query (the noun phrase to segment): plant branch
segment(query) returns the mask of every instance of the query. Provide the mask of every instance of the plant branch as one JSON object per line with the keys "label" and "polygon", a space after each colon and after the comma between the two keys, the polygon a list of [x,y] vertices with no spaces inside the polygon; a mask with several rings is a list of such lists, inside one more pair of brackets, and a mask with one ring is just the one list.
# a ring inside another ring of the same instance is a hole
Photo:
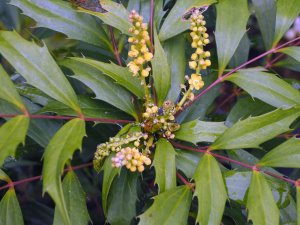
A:
{"label": "plant branch", "polygon": [[189,101],[183,108],[182,106],[182,110],[178,111],[179,112],[175,115],[177,116],[183,111],[189,107],[195,102],[202,96],[210,90],[215,86],[223,81],[229,76],[239,70],[256,61],[272,53],[274,53],[280,49],[285,47],[299,40],[300,40],[300,37],[298,37],[294,39],[279,46],[275,47],[268,51],[246,62],[232,70],[226,74],[220,77],[195,97],[193,101]]}
{"label": "plant branch", "polygon": [[176,176],[187,186],[194,192],[195,191],[194,188],[194,184],[189,182],[178,172],[176,172]]}
{"label": "plant branch", "polygon": [[[208,153],[215,157],[224,161],[230,162],[241,166],[247,168],[251,170],[254,170],[259,172],[264,173],[275,178],[285,181],[294,185],[298,184],[297,183],[297,181],[288,178],[271,172],[265,171],[260,170],[256,165],[252,165],[235,160],[228,157],[217,154],[211,151]],[[207,153],[207,150],[204,149],[191,147],[180,144],[173,142],[172,141],[172,145],[175,147],[191,151],[203,153]]]}
{"label": "plant branch", "polygon": [[[132,123],[135,121],[125,120],[114,119],[102,118],[92,118],[84,117],[83,120],[88,121],[98,122],[109,123],[121,123],[123,124]],[[63,120],[71,120],[79,117],[67,116],[60,116],[42,115],[35,115],[29,114],[27,115],[29,118],[36,119],[44,119]],[[12,118],[18,116],[23,114],[0,114],[0,118]]]}
{"label": "plant branch", "polygon": [[[0,191],[5,189],[10,188],[10,189],[15,187],[15,186],[30,182],[43,179],[42,178],[42,175],[37,176],[28,178],[13,182],[11,182],[1,187],[0,186]],[[75,171],[80,169],[89,167],[93,165],[92,161],[91,163],[88,163],[77,166],[65,168],[64,172],[65,173],[71,170]]]}
{"label": "plant branch", "polygon": [[120,56],[117,45],[114,34],[113,29],[111,26],[108,26],[109,32],[110,34],[113,47],[114,54],[117,61],[120,67],[121,65],[122,67],[122,62]]}

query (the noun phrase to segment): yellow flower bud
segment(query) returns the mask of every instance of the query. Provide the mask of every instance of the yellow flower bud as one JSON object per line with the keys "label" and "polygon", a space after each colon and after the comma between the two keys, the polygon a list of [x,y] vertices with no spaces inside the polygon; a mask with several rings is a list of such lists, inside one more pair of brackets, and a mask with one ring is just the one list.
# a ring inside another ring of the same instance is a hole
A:
{"label": "yellow flower bud", "polygon": [[206,51],[204,54],[205,57],[210,57],[211,55],[209,51]]}
{"label": "yellow flower bud", "polygon": [[141,165],[138,167],[138,171],[141,172],[143,172],[145,168],[143,167],[145,166]]}
{"label": "yellow flower bud", "polygon": [[143,71],[142,69],[141,75],[144,77],[148,77],[149,75],[149,71],[145,69]]}
{"label": "yellow flower bud", "polygon": [[190,60],[189,65],[190,68],[195,70],[197,66],[197,62],[195,61],[191,61]]}
{"label": "yellow flower bud", "polygon": [[148,52],[144,54],[144,59],[147,61],[151,61],[152,57],[153,59],[153,54],[150,52]]}
{"label": "yellow flower bud", "polygon": [[209,43],[209,39],[204,39],[203,43],[204,41],[204,44],[208,44]]}
{"label": "yellow flower bud", "polygon": [[157,106],[153,106],[151,110],[152,110],[152,113],[157,113],[158,109],[158,107]]}
{"label": "yellow flower bud", "polygon": [[137,170],[136,166],[131,166],[130,169],[131,172],[135,172]]}
{"label": "yellow flower bud", "polygon": [[191,57],[192,60],[197,60],[198,56],[196,53],[193,53]]}
{"label": "yellow flower bud", "polygon": [[205,64],[207,67],[211,66],[211,61],[209,60],[205,60]]}
{"label": "yellow flower bud", "polygon": [[197,48],[196,53],[196,54],[201,55],[203,53],[203,49],[199,48]]}

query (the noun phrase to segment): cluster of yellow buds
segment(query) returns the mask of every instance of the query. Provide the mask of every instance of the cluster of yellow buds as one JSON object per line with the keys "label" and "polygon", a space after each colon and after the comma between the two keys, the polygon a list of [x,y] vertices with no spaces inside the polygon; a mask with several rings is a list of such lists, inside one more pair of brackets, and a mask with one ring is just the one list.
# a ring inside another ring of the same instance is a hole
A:
{"label": "cluster of yellow buds", "polygon": [[103,143],[97,146],[97,151],[95,152],[94,161],[93,159],[94,168],[98,171],[100,171],[102,165],[103,159],[110,155],[111,152],[117,152],[121,151],[123,145],[127,145],[131,143],[133,143],[137,148],[140,144],[140,140],[143,139],[144,140],[148,139],[148,135],[141,132],[133,132],[135,133],[130,133],[128,134],[124,137],[114,137],[110,138],[109,142]]}
{"label": "cluster of yellow buds", "polygon": [[132,172],[139,171],[139,172],[143,172],[145,168],[144,165],[148,165],[147,166],[151,164],[151,160],[148,156],[144,155],[136,148],[127,147],[120,150],[116,155],[116,156],[112,158],[112,167],[119,168],[123,166],[124,166]]}
{"label": "cluster of yellow buds", "polygon": [[176,123],[174,114],[176,113],[174,104],[170,101],[165,101],[160,109],[155,105],[151,104],[146,108],[146,112],[144,113],[143,114],[144,121],[142,124],[142,126],[145,132],[153,133],[158,132],[159,132],[163,135],[162,136],[170,139],[174,139],[175,137],[176,136],[172,133],[175,131],[179,129],[179,124]]}
{"label": "cluster of yellow buds", "polygon": [[133,36],[128,39],[128,41],[131,45],[130,50],[128,53],[129,58],[130,57],[135,59],[134,60],[128,63],[129,70],[133,73],[135,77],[139,72],[141,77],[148,77],[151,70],[151,68],[146,64],[153,58],[153,54],[149,51],[148,45],[149,47],[151,45],[150,38],[149,34],[147,30],[149,26],[145,23],[143,23],[143,17],[138,14],[134,9],[130,14],[129,17],[130,22],[133,24],[133,27],[129,29],[129,31],[132,35]]}

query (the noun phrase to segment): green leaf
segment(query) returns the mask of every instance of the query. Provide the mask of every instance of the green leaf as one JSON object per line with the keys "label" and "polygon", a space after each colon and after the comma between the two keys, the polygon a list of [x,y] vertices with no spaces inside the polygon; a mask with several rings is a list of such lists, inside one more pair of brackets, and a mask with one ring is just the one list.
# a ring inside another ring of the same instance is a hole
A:
{"label": "green leaf", "polygon": [[78,61],[72,60],[67,60],[62,64],[69,68],[74,72],[75,76],[71,76],[80,81],[92,90],[96,95],[96,99],[102,100],[136,117],[136,114],[134,106],[131,100],[132,99],[130,93],[122,87],[114,83],[112,79],[103,75],[100,71],[94,68],[87,64]]}
{"label": "green leaf", "polygon": [[48,51],[47,46],[40,47],[34,43],[28,41],[24,39],[18,34],[16,32],[2,31],[0,33],[0,51],[3,55],[15,68],[27,81],[27,83],[38,88],[51,97],[67,105],[79,113],[81,112],[75,93],[70,84]]}
{"label": "green leaf", "polygon": [[281,52],[288,55],[299,62],[300,62],[300,47],[295,46],[291,46],[289,47],[283,48],[278,51],[279,52]]}
{"label": "green leaf", "polygon": [[11,0],[10,4],[14,5],[22,9],[23,13],[28,16],[33,18],[37,23],[36,27],[45,27],[66,34],[70,38],[83,41],[95,45],[106,48],[110,48],[111,44],[107,38],[104,32],[90,16],[77,12],[74,8],[70,3],[59,0],[49,0],[45,1],[35,0]]}
{"label": "green leaf", "polygon": [[4,171],[0,169],[0,180],[6,181],[7,183],[11,182],[11,179],[9,177]]}
{"label": "green leaf", "polygon": [[286,0],[277,0],[277,6],[276,21],[274,38],[273,43],[273,47],[275,47],[278,43],[282,37],[290,27],[300,12],[300,2],[297,0],[290,0],[287,4]]}
{"label": "green leaf", "polygon": [[168,61],[169,66],[170,64],[171,70],[171,86],[167,96],[167,99],[175,102],[180,93],[180,84],[184,84],[184,79],[186,66],[185,61],[186,63],[185,50],[185,39],[183,35],[180,35],[168,40],[164,44],[164,48]]}
{"label": "green leaf", "polygon": [[264,72],[263,71],[243,70],[232,75],[225,79],[234,83],[248,92],[251,96],[259,99],[275,107],[290,106],[297,105],[295,104],[300,104],[300,92],[294,88],[289,84],[276,76],[276,75]]}
{"label": "green leaf", "polygon": [[22,111],[25,111],[26,109],[13,83],[9,77],[9,76],[3,68],[1,64],[0,65],[0,81],[1,85],[0,94],[0,98],[1,98],[13,104],[17,107]]}
{"label": "green leaf", "polygon": [[297,194],[297,225],[300,225],[300,188],[299,184],[296,188]]}
{"label": "green leaf", "polygon": [[187,21],[182,19],[182,16],[187,12],[194,7],[199,8],[199,7],[204,6],[210,5],[216,2],[216,0],[186,0],[182,1],[176,1],[175,5],[174,6],[166,18],[160,30],[159,35],[159,40],[164,41],[181,33],[186,30],[190,27],[190,24],[188,20]]}
{"label": "green leaf", "polygon": [[232,0],[220,0],[216,6],[217,10],[217,16],[215,37],[216,39],[217,50],[219,66],[219,76],[223,73],[229,61],[232,57],[236,50],[241,40],[246,32],[246,25],[250,14],[248,8],[248,1]]}
{"label": "green leaf", "polygon": [[46,149],[44,154],[43,177],[43,193],[48,192],[54,201],[56,205],[57,209],[61,214],[64,224],[71,225],[71,223],[63,193],[62,185],[61,180],[61,174],[63,173],[64,167],[67,161],[72,158],[72,156],[75,150],[80,149],[81,151],[82,140],[85,135],[85,122],[80,119],[73,119],[64,125],[54,136],[51,140]]}
{"label": "green leaf", "polygon": [[275,108],[263,102],[258,99],[254,99],[249,96],[243,96],[238,99],[236,103],[232,108],[227,117],[225,124],[230,127],[241,119],[245,119],[250,116],[258,116],[260,115],[274,110]]}
{"label": "green leaf", "polygon": [[[92,70],[92,68],[90,67],[96,68],[92,71],[96,72],[96,70],[101,71],[103,74],[108,76],[114,80],[114,81],[128,90],[133,93],[140,98],[144,98],[144,92],[139,79],[133,76],[131,72],[129,72],[128,68],[119,66],[113,63],[105,63],[91,59],[74,57],[70,59],[72,60],[66,60],[61,64],[67,67],[76,69],[78,70],[86,64],[90,66],[88,70]],[[80,67],[77,66],[79,63]]]}
{"label": "green leaf", "polygon": [[229,62],[228,67],[231,68],[235,68],[248,61],[249,57],[250,47],[251,49],[251,43],[247,33],[245,33],[238,46],[235,52]]}
{"label": "green leaf", "polygon": [[218,163],[214,157],[209,154],[205,154],[201,159],[195,173],[194,178],[196,184],[195,195],[198,200],[198,213],[197,217],[196,222],[202,225],[216,224],[220,224],[222,219],[223,213],[225,206],[227,195],[221,171],[219,167]]}
{"label": "green leaf", "polygon": [[300,157],[300,139],[295,137],[294,137],[283,143],[267,153],[259,162],[259,166],[276,167],[277,167],[300,168],[300,163],[299,165]]}
{"label": "green leaf", "polygon": [[0,225],[24,225],[23,217],[22,214],[21,209],[19,205],[19,203],[17,199],[16,194],[14,189],[9,189],[6,193],[2,199],[0,203]]}
{"label": "green leaf", "polygon": [[276,1],[274,0],[254,0],[252,1],[255,13],[262,35],[265,47],[267,50],[271,48],[274,36],[275,29],[276,13]]}
{"label": "green leaf", "polygon": [[176,153],[176,165],[177,169],[182,171],[188,178],[192,178],[194,174],[199,162],[202,155],[201,153],[191,151],[177,150]]}
{"label": "green leaf", "polygon": [[137,186],[136,188],[138,175],[137,173],[133,174],[129,170],[125,169],[121,171],[120,176],[114,180],[110,192],[108,209],[107,220],[111,225],[130,225],[132,220],[136,215],[136,202],[138,197],[137,194]]}
{"label": "green leaf", "polygon": [[21,116],[17,116],[10,120],[0,127],[0,165],[2,165],[7,156],[15,156],[15,153],[16,149],[20,143],[25,144],[25,139],[27,132],[29,124],[29,119],[27,116],[19,115]]}
{"label": "green leaf", "polygon": [[171,78],[171,72],[166,53],[165,52],[161,44],[156,32],[154,32],[154,41],[155,53],[153,58],[151,62],[152,65],[154,84],[158,100],[158,105],[161,105],[165,99],[167,95],[170,88]]}
{"label": "green leaf", "polygon": [[101,19],[104,23],[109,25],[118,29],[123,33],[129,35],[129,28],[133,26],[132,25],[129,21],[129,13],[124,7],[122,4],[119,4],[110,0],[101,0],[101,4],[102,6],[107,12],[102,13],[100,12],[96,12],[88,10],[81,8],[80,7],[79,12],[82,12],[90,14],[95,16]]}
{"label": "green leaf", "polygon": [[294,120],[300,116],[300,112],[299,107],[294,107],[287,109],[278,109],[274,111],[260,116],[247,118],[247,119],[238,122],[228,129],[214,142],[210,148],[214,150],[219,149],[227,149],[250,148],[259,148],[260,144],[270,139],[275,137],[280,134],[290,130],[289,126]]}
{"label": "green leaf", "polygon": [[139,225],[152,225],[157,224],[172,225],[176,224],[177,225],[186,225],[187,223],[189,210],[192,198],[192,193],[190,188],[184,185],[185,186],[180,186],[162,193],[154,197],[154,202],[150,208],[143,214],[139,216],[140,220]]}
{"label": "green leaf", "polygon": [[270,188],[263,175],[259,172],[254,171],[252,175],[251,182],[248,192],[247,202],[248,214],[248,219],[252,220],[254,225],[279,225],[279,211],[278,209]]}
{"label": "green leaf", "polygon": [[175,159],[176,153],[173,147],[170,143],[170,142],[165,139],[161,138],[156,144],[155,157],[154,155],[153,165],[155,169],[155,183],[158,184],[159,189],[159,193],[161,193],[176,187],[176,168]]}
{"label": "green leaf", "polygon": [[[86,196],[84,191],[76,175],[73,171],[69,171],[71,172],[68,172],[64,179],[62,184],[63,192],[66,203],[66,207],[68,211],[71,222],[72,225],[87,225],[90,220],[89,214],[88,211],[86,204]],[[59,211],[56,208],[55,212],[53,225],[60,225],[64,223],[61,215]]]}
{"label": "green leaf", "polygon": [[[96,100],[89,98],[91,97],[85,96],[78,96],[79,104],[83,114],[85,117],[96,118],[112,118],[117,119],[128,118],[129,116],[118,109],[113,107],[110,105],[106,103]],[[55,101],[51,101],[44,107],[38,112],[41,113],[50,112],[54,112],[60,115],[76,116],[76,112],[75,112],[71,109],[65,105],[59,102]]]}
{"label": "green leaf", "polygon": [[194,120],[195,121],[188,122],[180,125],[180,129],[179,130],[175,132],[175,137],[180,140],[187,141],[192,143],[195,144],[199,142],[213,142],[221,135],[225,132],[227,128],[224,124],[224,122],[208,122],[204,121]]}

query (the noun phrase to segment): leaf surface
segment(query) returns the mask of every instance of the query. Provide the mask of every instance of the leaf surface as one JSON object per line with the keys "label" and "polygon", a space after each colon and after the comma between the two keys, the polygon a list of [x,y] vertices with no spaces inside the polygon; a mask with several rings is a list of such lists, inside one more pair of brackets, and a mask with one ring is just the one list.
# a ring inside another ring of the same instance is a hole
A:
{"label": "leaf surface", "polygon": [[197,152],[187,151],[181,150],[177,150],[176,153],[176,165],[177,169],[183,172],[188,178],[192,178],[199,163],[200,159],[202,156],[202,154]]}
{"label": "leaf surface", "polygon": [[85,135],[85,122],[80,119],[73,119],[64,125],[53,137],[47,147],[44,154],[43,177],[43,193],[48,192],[54,201],[56,206],[60,213],[63,221],[65,225],[71,225],[70,217],[69,217],[66,203],[63,192],[61,180],[61,174],[63,173],[64,167],[67,161],[71,159],[73,154],[75,150],[80,149],[81,151],[82,140]]}
{"label": "leaf surface", "polygon": [[296,46],[292,46],[284,48],[283,48],[278,51],[288,55],[299,62],[300,62],[300,47]]}
{"label": "leaf surface", "polygon": [[300,187],[299,185],[296,189],[297,193],[297,225],[300,225]]}

